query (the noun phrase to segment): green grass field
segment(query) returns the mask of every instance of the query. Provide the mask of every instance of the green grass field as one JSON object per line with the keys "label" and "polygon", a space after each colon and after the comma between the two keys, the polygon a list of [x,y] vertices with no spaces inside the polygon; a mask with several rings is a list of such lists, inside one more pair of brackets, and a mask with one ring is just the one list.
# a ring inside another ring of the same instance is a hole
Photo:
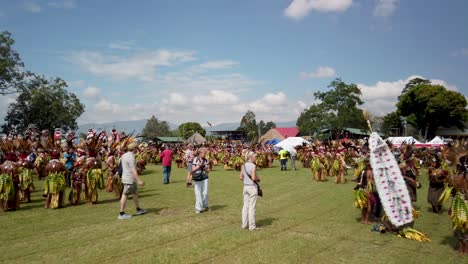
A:
{"label": "green grass field", "polygon": [[[337,186],[330,177],[328,182],[318,183],[311,180],[310,170],[301,168],[296,171],[281,171],[276,163],[274,168],[260,170],[265,195],[257,203],[257,224],[262,230],[251,232],[240,228],[242,200],[242,185],[237,171],[225,171],[219,165],[210,173],[209,190],[210,213],[194,214],[194,191],[185,187],[185,170],[173,167],[170,185],[162,185],[161,166],[149,165],[142,177],[147,184],[140,190],[141,206],[149,210],[148,214],[123,221],[117,219],[119,209],[118,200],[104,190],[100,194],[100,204],[93,205],[68,206],[62,209],[44,209],[40,188],[43,182],[37,181],[32,203],[23,205],[19,211],[0,213],[1,238],[0,261],[7,263],[468,263],[468,257],[457,257],[456,242],[452,235],[446,204],[441,215],[431,213],[426,198],[428,181],[422,176],[423,189],[419,189],[417,206],[422,214],[415,224],[415,228],[429,235],[433,242],[424,243],[403,239],[391,234],[381,234],[369,231],[372,226],[360,224],[360,210],[353,208],[352,191],[355,184],[351,182]],[[135,213],[133,202],[128,202],[126,213]]]}

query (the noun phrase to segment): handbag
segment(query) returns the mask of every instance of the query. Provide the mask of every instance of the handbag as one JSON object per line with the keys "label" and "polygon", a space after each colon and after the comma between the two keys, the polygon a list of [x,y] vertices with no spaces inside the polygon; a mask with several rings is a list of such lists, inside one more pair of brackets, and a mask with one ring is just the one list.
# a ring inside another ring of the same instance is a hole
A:
{"label": "handbag", "polygon": [[245,165],[244,166],[244,171],[251,180],[255,183],[257,187],[258,195],[259,197],[263,197],[263,191],[258,183],[258,182],[252,180],[251,176],[250,175],[247,171]]}

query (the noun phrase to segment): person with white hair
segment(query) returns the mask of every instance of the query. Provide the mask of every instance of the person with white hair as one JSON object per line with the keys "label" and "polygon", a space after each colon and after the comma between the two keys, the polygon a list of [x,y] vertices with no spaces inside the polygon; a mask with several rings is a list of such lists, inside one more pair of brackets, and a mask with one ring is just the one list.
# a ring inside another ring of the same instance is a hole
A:
{"label": "person with white hair", "polygon": [[258,197],[258,186],[257,184],[260,180],[260,176],[257,174],[255,162],[256,160],[256,152],[251,151],[246,154],[245,158],[246,162],[242,168],[240,174],[240,180],[242,180],[244,185],[243,192],[242,224],[241,227],[244,229],[248,229],[252,231],[257,229],[255,221],[256,206],[256,202]]}
{"label": "person with white hair", "polygon": [[195,212],[198,213],[209,210],[208,203],[208,174],[210,170],[209,167],[209,162],[206,157],[207,149],[203,147],[198,150],[198,154],[194,157],[192,165],[192,180],[194,181],[195,205]]}
{"label": "person with white hair", "polygon": [[133,216],[125,213],[125,209],[127,200],[129,195],[133,195],[133,199],[136,209],[136,215],[140,215],[144,214],[148,211],[139,207],[138,190],[138,186],[142,186],[145,184],[138,175],[136,169],[136,165],[135,154],[138,149],[138,142],[133,142],[128,145],[126,153],[122,155],[121,159],[122,167],[122,182],[124,185],[123,191],[120,202],[120,213],[118,219],[122,220],[129,219]]}

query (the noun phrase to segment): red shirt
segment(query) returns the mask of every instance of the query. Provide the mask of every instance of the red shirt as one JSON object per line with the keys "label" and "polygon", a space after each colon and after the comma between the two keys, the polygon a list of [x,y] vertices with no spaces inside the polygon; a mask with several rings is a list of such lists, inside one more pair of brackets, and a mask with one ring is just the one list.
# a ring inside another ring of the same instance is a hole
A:
{"label": "red shirt", "polygon": [[165,167],[171,166],[172,162],[172,158],[173,154],[171,150],[167,149],[165,149],[160,155],[160,157],[162,162],[162,166],[167,166]]}

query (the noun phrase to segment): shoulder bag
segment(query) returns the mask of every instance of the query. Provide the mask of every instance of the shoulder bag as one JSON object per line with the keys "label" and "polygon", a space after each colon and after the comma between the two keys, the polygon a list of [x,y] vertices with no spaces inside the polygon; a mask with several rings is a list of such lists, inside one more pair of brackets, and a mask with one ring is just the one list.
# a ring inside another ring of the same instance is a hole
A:
{"label": "shoulder bag", "polygon": [[258,196],[261,197],[263,197],[263,191],[258,183],[259,182],[253,181],[254,180],[250,177],[252,176],[247,172],[246,167],[244,164],[244,171],[251,180],[256,184],[258,192]]}

